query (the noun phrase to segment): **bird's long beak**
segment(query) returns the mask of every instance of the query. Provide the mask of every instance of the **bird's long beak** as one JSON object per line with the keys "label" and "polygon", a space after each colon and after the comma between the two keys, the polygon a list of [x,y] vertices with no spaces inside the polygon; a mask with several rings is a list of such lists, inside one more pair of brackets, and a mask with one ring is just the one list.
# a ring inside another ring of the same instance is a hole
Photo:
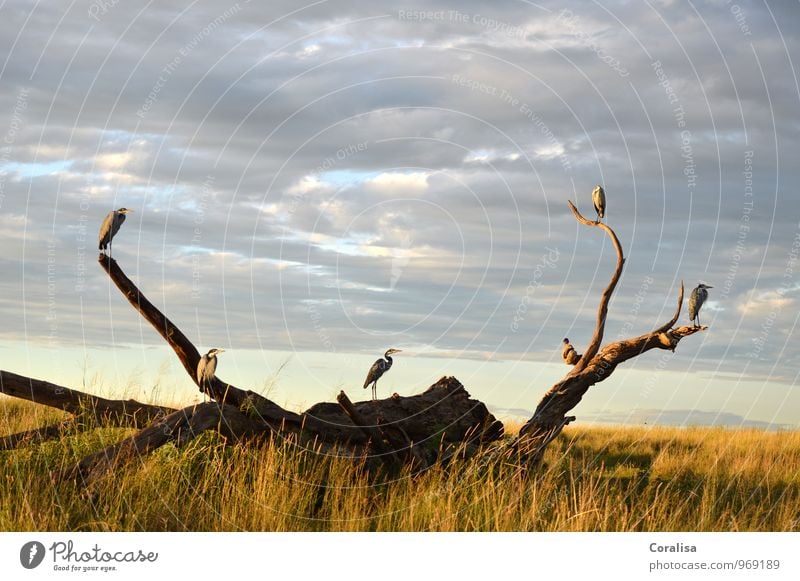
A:
{"label": "bird's long beak", "polygon": [[217,350],[218,353],[225,352],[225,349],[219,348]]}

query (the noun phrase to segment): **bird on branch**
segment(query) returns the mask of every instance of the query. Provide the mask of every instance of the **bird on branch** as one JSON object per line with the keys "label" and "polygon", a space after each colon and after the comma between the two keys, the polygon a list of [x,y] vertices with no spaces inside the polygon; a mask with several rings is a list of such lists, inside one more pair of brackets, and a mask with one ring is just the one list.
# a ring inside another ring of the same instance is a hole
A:
{"label": "bird on branch", "polygon": [[601,185],[597,185],[594,189],[592,193],[592,201],[598,217],[597,221],[599,221],[603,218],[605,214],[606,200],[604,190]]}
{"label": "bird on branch", "polygon": [[225,351],[224,349],[218,348],[212,348],[205,354],[199,360],[196,373],[198,385],[201,392],[205,392],[205,387],[209,385],[215,376],[215,372],[217,365],[217,354]]}
{"label": "bird on branch", "polygon": [[105,252],[108,247],[108,254],[110,257],[112,240],[119,230],[126,218],[126,214],[133,211],[125,207],[109,212],[102,223],[99,233],[99,250]]}
{"label": "bird on branch", "polygon": [[371,366],[363,386],[364,390],[372,383],[372,399],[373,401],[377,400],[377,380],[392,367],[393,361],[392,354],[402,352],[398,349],[390,348],[385,352],[384,357],[386,359],[379,359]]}
{"label": "bird on branch", "polygon": [[563,342],[562,351],[562,357],[566,364],[571,365],[577,364],[581,357],[576,351],[574,347],[570,342],[568,338],[564,338],[562,344]]}
{"label": "bird on branch", "polygon": [[688,304],[689,318],[695,323],[695,327],[700,327],[699,314],[700,309],[708,297],[708,293],[707,289],[713,288],[712,286],[708,286],[702,283],[700,283],[692,292]]}

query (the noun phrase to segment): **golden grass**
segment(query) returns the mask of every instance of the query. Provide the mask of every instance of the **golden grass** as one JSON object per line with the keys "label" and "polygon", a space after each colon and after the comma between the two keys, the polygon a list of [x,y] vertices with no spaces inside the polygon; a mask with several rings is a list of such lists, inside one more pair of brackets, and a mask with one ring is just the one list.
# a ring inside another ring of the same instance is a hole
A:
{"label": "golden grass", "polygon": [[[65,434],[58,440],[0,453],[4,469],[0,487],[0,530],[361,531],[796,531],[800,525],[800,432],[771,432],[709,428],[624,427],[592,428],[571,427],[549,447],[543,468],[526,476],[508,459],[454,461],[448,468],[436,467],[421,475],[391,479],[367,473],[362,464],[303,451],[284,441],[256,447],[224,446],[210,433],[179,450],[169,445],[106,478],[90,496],[77,484],[52,482],[48,474],[124,437],[130,430],[104,429]],[[0,397],[0,434],[4,435],[58,421],[62,414]]]}

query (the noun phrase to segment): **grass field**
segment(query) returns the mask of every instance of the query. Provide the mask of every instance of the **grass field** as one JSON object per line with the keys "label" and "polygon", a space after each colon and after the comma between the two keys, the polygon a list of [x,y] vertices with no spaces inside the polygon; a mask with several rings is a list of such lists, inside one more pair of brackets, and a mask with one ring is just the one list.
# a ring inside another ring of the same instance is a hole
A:
{"label": "grass field", "polygon": [[[800,529],[800,432],[650,427],[572,428],[549,447],[542,469],[525,477],[511,462],[456,461],[446,469],[436,467],[421,475],[376,483],[364,469],[350,461],[301,451],[285,443],[256,447],[225,447],[210,434],[179,450],[170,445],[134,463],[101,482],[92,496],[73,483],[53,483],[48,474],[124,437],[126,429],[100,429],[78,434],[64,434],[60,440],[0,453],[3,471],[0,487],[0,530],[119,531],[586,531],[783,531]],[[59,412],[0,397],[0,436],[58,421]]]}

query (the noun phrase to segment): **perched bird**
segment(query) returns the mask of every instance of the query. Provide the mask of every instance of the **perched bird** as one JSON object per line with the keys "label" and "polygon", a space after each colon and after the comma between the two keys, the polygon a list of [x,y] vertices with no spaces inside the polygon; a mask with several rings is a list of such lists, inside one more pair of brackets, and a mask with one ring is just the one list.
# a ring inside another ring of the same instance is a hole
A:
{"label": "perched bird", "polygon": [[562,357],[566,364],[571,365],[575,365],[580,360],[581,356],[576,351],[572,344],[570,343],[568,337],[563,339],[562,353]]}
{"label": "perched bird", "polygon": [[606,200],[604,191],[601,185],[597,185],[594,189],[592,193],[592,199],[599,221],[604,217],[605,212]]}
{"label": "perched bird", "polygon": [[99,233],[99,250],[104,251],[108,248],[110,257],[112,240],[119,230],[126,218],[126,214],[133,210],[122,208],[109,212],[103,221]]}
{"label": "perched bird", "polygon": [[377,381],[381,378],[383,374],[391,368],[393,363],[392,354],[402,352],[398,349],[390,348],[385,352],[384,357],[386,359],[378,359],[371,367],[364,383],[363,388],[366,389],[368,385],[372,384],[372,397],[373,401],[377,399],[377,393],[376,389],[377,385]]}
{"label": "perched bird", "polygon": [[707,289],[714,288],[701,283],[692,292],[689,300],[688,307],[690,320],[695,321],[695,327],[700,327],[699,316],[699,312],[701,307],[708,298],[708,293]]}
{"label": "perched bird", "polygon": [[212,348],[200,358],[197,368],[197,380],[200,391],[204,391],[204,388],[212,381],[215,376],[215,372],[217,365],[217,353],[222,353],[225,349],[217,348]]}

